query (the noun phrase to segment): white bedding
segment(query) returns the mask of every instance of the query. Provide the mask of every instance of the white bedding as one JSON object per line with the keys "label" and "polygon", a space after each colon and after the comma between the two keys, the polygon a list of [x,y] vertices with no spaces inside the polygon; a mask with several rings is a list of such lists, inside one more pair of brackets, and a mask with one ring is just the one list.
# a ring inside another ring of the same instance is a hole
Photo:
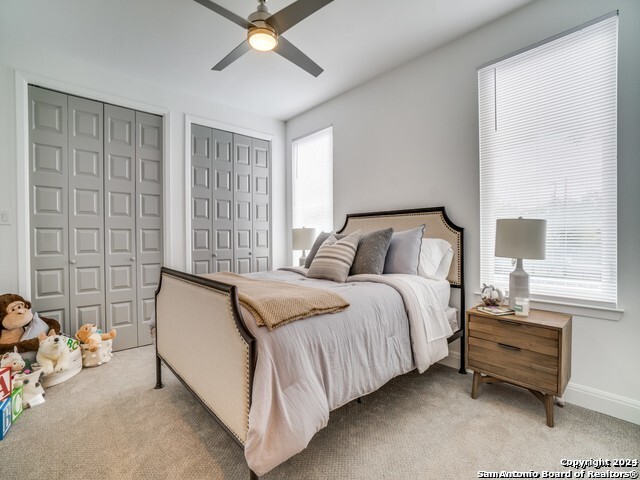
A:
{"label": "white bedding", "polygon": [[[257,339],[258,351],[245,453],[249,468],[261,476],[305,448],[315,433],[326,426],[331,411],[354,399],[375,391],[391,379],[418,366],[422,371],[448,354],[446,337],[452,333],[442,304],[445,297],[439,286],[428,285],[431,281],[408,275],[382,275],[370,280],[361,275],[352,277],[344,284],[323,280],[309,279],[295,272],[281,270],[250,275],[254,277],[299,284],[311,287],[329,289],[343,296],[351,305],[343,312],[300,320],[271,331],[256,326],[249,312],[242,309],[248,328]],[[437,321],[431,322],[422,316],[421,310],[427,311]]]}

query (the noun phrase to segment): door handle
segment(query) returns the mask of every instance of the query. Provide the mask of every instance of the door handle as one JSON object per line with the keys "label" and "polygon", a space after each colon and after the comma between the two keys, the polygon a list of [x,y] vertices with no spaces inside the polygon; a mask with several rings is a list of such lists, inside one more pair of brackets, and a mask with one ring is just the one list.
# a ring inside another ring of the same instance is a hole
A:
{"label": "door handle", "polygon": [[214,253],[213,252],[212,257],[217,257],[217,255],[218,254]]}
{"label": "door handle", "polygon": [[78,262],[74,259],[75,260],[71,260],[70,259],[69,264],[74,265]]}
{"label": "door handle", "polygon": [[131,261],[133,262],[137,259],[135,257],[131,257],[130,260]]}

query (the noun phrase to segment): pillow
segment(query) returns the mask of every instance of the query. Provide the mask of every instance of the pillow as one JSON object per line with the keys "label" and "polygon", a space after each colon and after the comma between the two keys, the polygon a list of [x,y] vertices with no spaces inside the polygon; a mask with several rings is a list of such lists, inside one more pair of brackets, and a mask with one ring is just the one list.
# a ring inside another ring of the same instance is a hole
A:
{"label": "pillow", "polygon": [[363,274],[380,274],[384,271],[385,260],[393,232],[392,228],[381,230],[368,233],[361,236],[356,254],[350,271],[350,275]]}
{"label": "pillow", "polygon": [[417,274],[420,255],[421,242],[425,227],[425,224],[413,229],[393,233],[387,254],[383,273]]}
{"label": "pillow", "polygon": [[331,233],[318,250],[307,273],[307,277],[312,278],[319,278],[331,280],[338,282],[344,283],[348,277],[351,266],[356,253],[361,232],[357,231],[339,240]]}
{"label": "pillow", "polygon": [[422,239],[422,243],[418,270],[418,274],[423,277],[430,278],[446,279],[447,278],[453,257],[453,250],[450,244],[446,240],[435,238]]}
{"label": "pillow", "polygon": [[304,267],[309,268],[319,248],[328,237],[332,234],[339,240],[345,237],[347,235],[336,234],[332,232],[321,232],[316,239],[306,258]]}

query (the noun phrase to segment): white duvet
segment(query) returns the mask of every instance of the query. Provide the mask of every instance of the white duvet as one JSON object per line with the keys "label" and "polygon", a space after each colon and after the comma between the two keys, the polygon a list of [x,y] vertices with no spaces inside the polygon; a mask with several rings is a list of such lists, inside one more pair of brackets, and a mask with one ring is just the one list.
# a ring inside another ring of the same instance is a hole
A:
{"label": "white duvet", "polygon": [[245,453],[249,467],[258,475],[263,475],[306,447],[314,434],[327,425],[329,412],[353,400],[376,390],[393,378],[417,367],[422,372],[448,354],[447,338],[452,332],[445,314],[444,289],[448,301],[448,283],[410,275],[353,275],[344,284],[308,278],[293,271],[280,270],[250,275],[254,277],[331,290],[341,295],[350,303],[350,307],[340,313],[320,315],[288,324],[273,331],[257,327],[250,313],[243,309],[243,314],[250,330],[257,339],[258,351]]}

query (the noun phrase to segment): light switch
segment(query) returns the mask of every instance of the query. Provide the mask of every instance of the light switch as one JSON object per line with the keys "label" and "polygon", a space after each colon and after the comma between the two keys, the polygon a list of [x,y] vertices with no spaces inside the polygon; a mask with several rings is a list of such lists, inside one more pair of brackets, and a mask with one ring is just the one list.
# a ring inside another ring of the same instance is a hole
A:
{"label": "light switch", "polygon": [[10,225],[11,223],[11,211],[8,209],[3,209],[1,210],[0,211],[0,225]]}

